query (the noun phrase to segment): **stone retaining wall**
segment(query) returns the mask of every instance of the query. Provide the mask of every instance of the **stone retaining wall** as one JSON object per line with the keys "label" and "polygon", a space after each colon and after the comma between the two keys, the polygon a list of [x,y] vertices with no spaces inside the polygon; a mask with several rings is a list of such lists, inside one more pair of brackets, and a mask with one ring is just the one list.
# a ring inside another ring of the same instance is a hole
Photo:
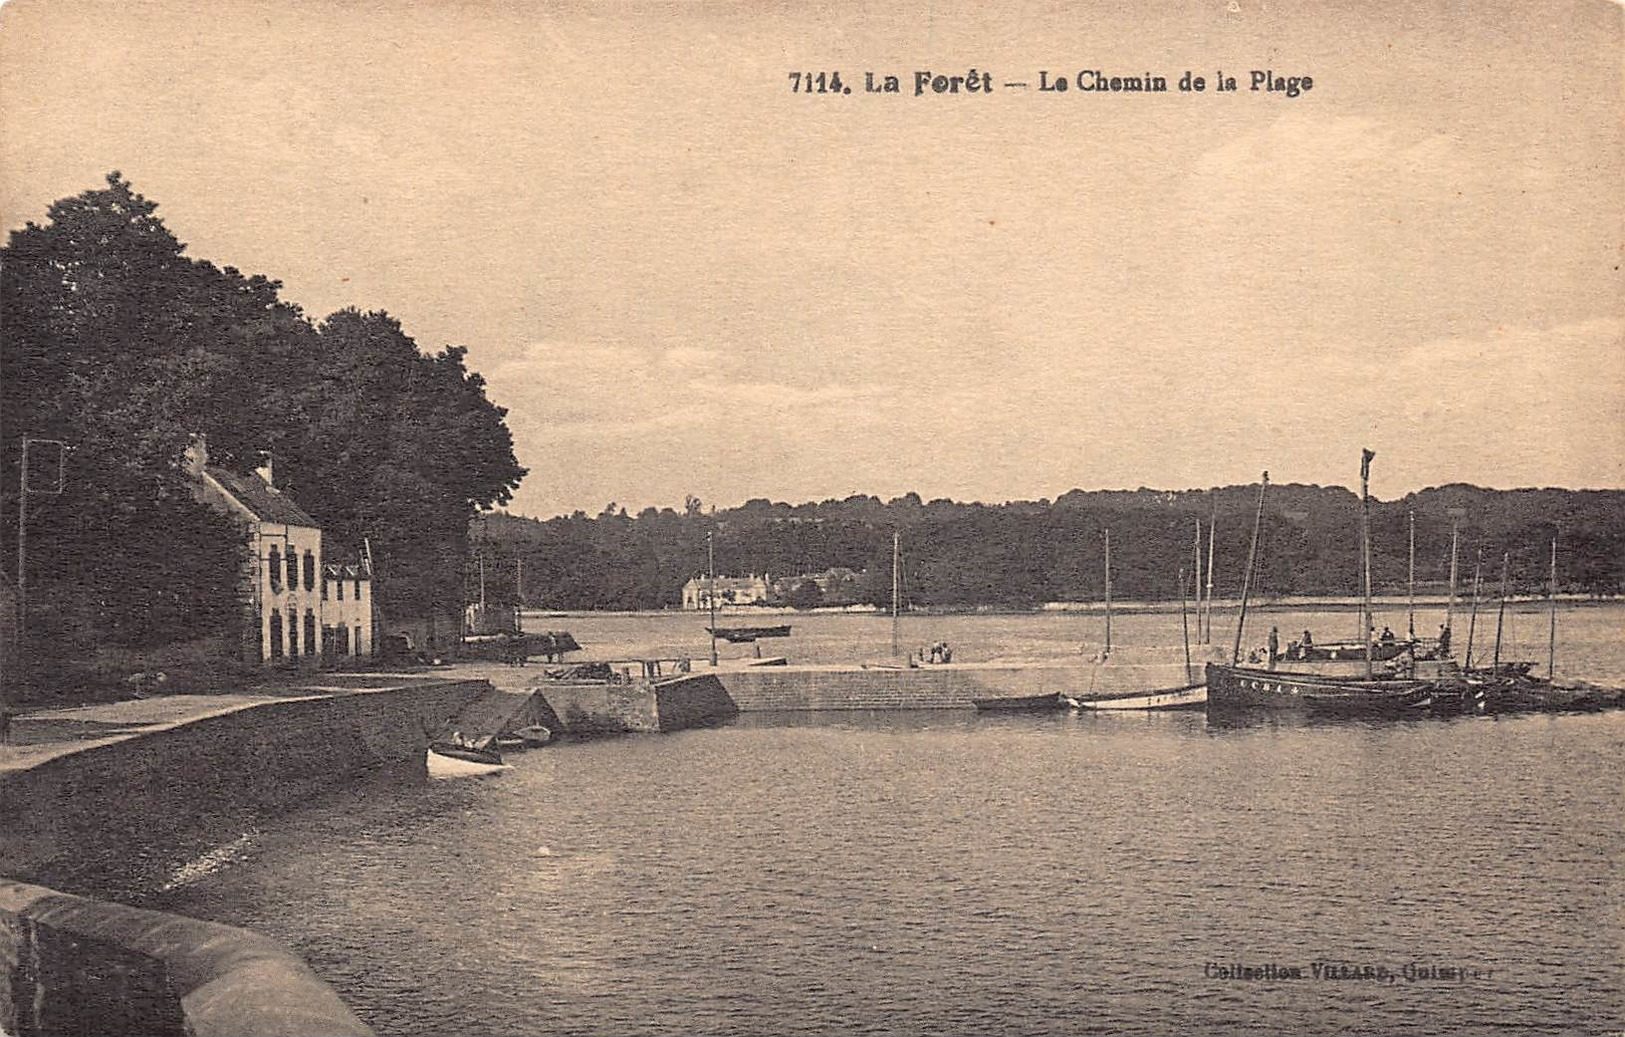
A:
{"label": "stone retaining wall", "polygon": [[421,681],[387,689],[265,702],[62,754],[26,769],[0,772],[0,875],[93,895],[130,886],[133,868],[162,866],[166,848],[194,839],[203,821],[220,830],[243,827],[286,809],[317,792],[375,770],[423,775],[428,735],[489,687],[482,681]]}
{"label": "stone retaining wall", "polygon": [[157,1037],[252,1035],[364,1035],[372,1033],[311,970],[278,943],[241,929],[67,895],[36,886],[0,881],[0,1033],[17,1036],[139,1034]]}

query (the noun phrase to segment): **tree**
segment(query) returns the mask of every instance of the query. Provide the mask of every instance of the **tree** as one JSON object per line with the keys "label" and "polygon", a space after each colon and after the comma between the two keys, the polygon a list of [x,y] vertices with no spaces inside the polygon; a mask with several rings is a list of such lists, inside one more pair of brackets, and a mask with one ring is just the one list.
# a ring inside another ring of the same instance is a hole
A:
{"label": "tree", "polygon": [[816,581],[809,579],[798,581],[786,596],[786,603],[794,608],[802,610],[815,608],[823,602],[823,592]]}
{"label": "tree", "polygon": [[30,607],[26,629],[45,638],[84,642],[107,640],[137,646],[220,631],[235,615],[235,539],[228,524],[195,504],[177,461],[188,440],[190,410],[200,385],[222,376],[223,365],[211,355],[211,341],[231,335],[235,324],[274,301],[274,286],[245,282],[233,293],[231,278],[183,256],[184,247],[155,216],[155,208],[115,172],[105,187],[53,203],[46,225],[29,223],[0,250],[0,303],[7,331],[0,343],[0,491],[4,491],[6,546],[16,545],[22,438],[52,438],[68,444],[63,494],[29,499]]}
{"label": "tree", "polygon": [[426,355],[388,314],[340,311],[315,328],[294,306],[279,299],[279,283],[189,258],[148,201],[115,171],[105,187],[53,203],[47,222],[15,231],[0,255],[0,299],[6,330],[0,349],[0,488],[6,557],[15,557],[19,448],[23,436],[68,442],[67,491],[59,498],[30,498],[30,571],[31,631],[143,645],[221,630],[242,613],[236,599],[240,534],[195,499],[178,461],[192,433],[207,433],[212,462],[252,469],[266,450],[275,454],[278,485],[323,524],[332,553],[354,551],[371,536],[380,565],[375,593],[382,606],[401,610],[462,608],[460,580],[469,519],[476,509],[506,502],[522,477],[502,408],[492,404],[461,346]]}

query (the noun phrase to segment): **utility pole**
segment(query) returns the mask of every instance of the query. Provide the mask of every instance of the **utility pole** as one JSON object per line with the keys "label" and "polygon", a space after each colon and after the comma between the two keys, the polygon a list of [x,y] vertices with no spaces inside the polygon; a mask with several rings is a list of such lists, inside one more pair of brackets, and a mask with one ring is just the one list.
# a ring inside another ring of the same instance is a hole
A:
{"label": "utility pole", "polygon": [[708,590],[708,601],[710,620],[710,664],[714,669],[718,664],[716,625],[716,598],[714,548],[714,532],[707,531],[707,538],[709,585]]}
{"label": "utility pole", "polygon": [[1557,621],[1556,600],[1555,596],[1557,580],[1557,536],[1555,530],[1551,547],[1551,556],[1548,597],[1549,601],[1549,637],[1547,677],[1549,681],[1555,679],[1555,640]]}
{"label": "utility pole", "polygon": [[892,599],[891,654],[894,659],[899,655],[899,601],[900,579],[899,569],[900,551],[900,531],[894,531],[892,578]]}
{"label": "utility pole", "polygon": [[[65,443],[57,440],[33,439],[26,436],[22,438],[19,478],[17,584],[18,624],[18,640],[23,640],[27,618],[27,555],[26,542],[28,497],[32,493],[55,496],[61,493],[64,485]],[[56,468],[54,479],[44,487],[36,487],[30,483],[30,447],[51,447],[56,451]]]}

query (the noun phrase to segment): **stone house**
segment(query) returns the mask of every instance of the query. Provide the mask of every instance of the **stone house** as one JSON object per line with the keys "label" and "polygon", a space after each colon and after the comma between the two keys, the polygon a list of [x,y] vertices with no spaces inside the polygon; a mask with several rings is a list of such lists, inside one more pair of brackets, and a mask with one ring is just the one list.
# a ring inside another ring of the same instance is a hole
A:
{"label": "stone house", "polygon": [[363,565],[325,561],[322,528],[298,504],[276,487],[270,462],[248,475],[210,464],[204,437],[195,436],[184,461],[198,499],[235,520],[243,531],[245,548],[240,578],[246,627],[241,656],[250,663],[315,665],[319,662],[337,663],[346,657],[370,656],[374,647],[374,626],[370,575]]}

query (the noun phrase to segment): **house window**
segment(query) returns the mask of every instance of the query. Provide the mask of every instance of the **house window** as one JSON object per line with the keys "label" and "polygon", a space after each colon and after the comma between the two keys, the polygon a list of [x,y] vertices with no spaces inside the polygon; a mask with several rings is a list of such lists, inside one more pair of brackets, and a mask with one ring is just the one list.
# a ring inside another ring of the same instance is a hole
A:
{"label": "house window", "polygon": [[361,581],[358,575],[354,581],[353,587],[355,600],[359,601],[361,596]]}
{"label": "house window", "polygon": [[350,654],[350,630],[348,626],[341,625],[335,628],[335,644],[337,653],[341,655],[346,655]]}
{"label": "house window", "polygon": [[299,646],[297,612],[290,611],[287,624],[288,657],[297,658],[301,651]]}
{"label": "house window", "polygon": [[283,620],[279,610],[273,609],[271,613],[269,622],[270,628],[270,659],[281,659],[284,653],[283,634]]}
{"label": "house window", "polygon": [[272,589],[280,591],[282,578],[282,562],[280,549],[276,545],[272,545],[269,556],[269,576]]}
{"label": "house window", "polygon": [[317,625],[315,613],[312,609],[307,609],[304,616],[304,642],[307,655],[316,653],[317,642]]}
{"label": "house window", "polygon": [[315,587],[315,559],[313,553],[307,549],[304,553],[304,587],[306,591],[313,591]]}
{"label": "house window", "polygon": [[334,582],[336,583],[337,600],[342,601],[344,600],[344,583],[342,576]]}
{"label": "house window", "polygon": [[353,642],[354,654],[360,655],[362,651],[362,628],[358,625],[354,627],[354,633]]}

